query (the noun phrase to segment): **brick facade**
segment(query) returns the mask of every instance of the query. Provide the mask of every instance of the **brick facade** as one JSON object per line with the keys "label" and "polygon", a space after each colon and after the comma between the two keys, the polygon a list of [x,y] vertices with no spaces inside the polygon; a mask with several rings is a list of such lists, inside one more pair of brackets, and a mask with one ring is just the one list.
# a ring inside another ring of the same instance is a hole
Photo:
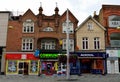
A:
{"label": "brick facade", "polygon": [[102,7],[99,14],[99,21],[106,29],[107,27],[106,38],[106,47],[109,47],[110,45],[110,35],[113,33],[120,33],[120,30],[119,30],[115,28],[114,28],[110,27],[112,28],[109,27],[108,18],[110,15],[116,15],[120,16],[120,5],[102,5]]}
{"label": "brick facade", "polygon": [[[10,19],[8,26],[7,43],[6,51],[9,52],[19,52],[21,51],[22,43],[22,38],[25,37],[32,37],[34,40],[34,47],[33,52],[36,49],[40,49],[40,45],[41,45],[40,43],[41,39],[55,39],[56,41],[56,49],[59,49],[60,48],[59,41],[65,38],[66,38],[66,33],[62,33],[62,23],[65,22],[66,18],[66,11],[61,15],[59,15],[59,10],[57,6],[55,9],[55,14],[54,14],[50,16],[45,15],[41,12],[43,11],[42,7],[39,8],[39,12],[36,16],[29,8],[23,15],[17,16],[13,16],[11,21]],[[23,31],[23,22],[27,19],[32,19],[30,20],[34,21],[34,33],[25,33],[21,32]],[[78,21],[74,15],[72,14],[70,10],[69,11],[69,18],[72,23],[74,23],[74,30],[77,27]],[[42,30],[47,27],[53,27],[51,28],[55,31],[50,32],[46,32]],[[71,34],[70,33],[70,38],[71,38],[75,39],[74,34],[75,33]]]}

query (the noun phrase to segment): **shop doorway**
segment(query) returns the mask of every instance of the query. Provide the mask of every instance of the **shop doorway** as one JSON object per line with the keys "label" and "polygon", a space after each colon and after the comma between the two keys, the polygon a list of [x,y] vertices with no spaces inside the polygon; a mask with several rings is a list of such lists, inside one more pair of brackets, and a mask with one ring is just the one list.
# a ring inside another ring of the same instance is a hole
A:
{"label": "shop doorway", "polygon": [[111,65],[110,68],[111,66],[111,73],[114,74],[115,72],[115,62],[116,61],[112,60],[110,61]]}
{"label": "shop doorway", "polygon": [[28,70],[29,64],[28,66],[29,63],[28,62],[20,61],[18,64],[18,74],[23,75],[28,75]]}
{"label": "shop doorway", "polygon": [[46,75],[52,75],[53,74],[52,69],[52,63],[47,63],[46,66]]}
{"label": "shop doorway", "polygon": [[92,61],[89,59],[85,59],[81,60],[80,68],[81,66],[80,70],[81,68],[81,73],[91,73],[92,65]]}

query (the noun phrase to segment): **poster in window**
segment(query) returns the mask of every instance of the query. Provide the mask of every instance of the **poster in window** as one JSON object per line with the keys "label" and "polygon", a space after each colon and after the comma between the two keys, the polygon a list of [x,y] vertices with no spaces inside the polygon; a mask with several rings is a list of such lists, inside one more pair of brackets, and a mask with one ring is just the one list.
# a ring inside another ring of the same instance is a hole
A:
{"label": "poster in window", "polygon": [[38,62],[36,61],[31,61],[31,67],[30,71],[33,73],[36,73],[38,70]]}
{"label": "poster in window", "polygon": [[8,63],[8,67],[7,71],[10,72],[17,72],[17,61],[10,61],[9,59]]}

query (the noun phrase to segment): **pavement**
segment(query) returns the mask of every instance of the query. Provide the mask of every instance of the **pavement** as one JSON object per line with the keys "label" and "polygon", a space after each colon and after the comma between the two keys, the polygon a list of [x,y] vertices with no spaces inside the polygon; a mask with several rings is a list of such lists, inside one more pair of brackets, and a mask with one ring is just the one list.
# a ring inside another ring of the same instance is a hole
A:
{"label": "pavement", "polygon": [[28,75],[0,75],[0,82],[120,82],[120,74],[113,74],[101,75],[87,74],[82,74],[81,76],[75,75],[71,75],[69,79],[68,78],[67,80],[65,75],[61,76],[54,75],[52,76],[48,76],[42,75],[38,76]]}

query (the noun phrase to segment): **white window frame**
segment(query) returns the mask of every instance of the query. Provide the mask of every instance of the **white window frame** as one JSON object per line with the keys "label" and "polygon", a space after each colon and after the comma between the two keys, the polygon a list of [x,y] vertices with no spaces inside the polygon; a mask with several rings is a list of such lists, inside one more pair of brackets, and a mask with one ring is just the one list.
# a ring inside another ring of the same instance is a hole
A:
{"label": "white window frame", "polygon": [[88,22],[87,25],[87,29],[89,30],[93,30],[93,23],[92,22]]}
{"label": "white window frame", "polygon": [[27,19],[24,23],[23,21],[23,33],[34,33],[34,23],[31,19]]}
{"label": "white window frame", "polygon": [[[120,26],[120,16],[118,15],[112,15],[108,16],[108,19],[109,27],[116,28]],[[114,19],[117,18],[116,20]]]}
{"label": "white window frame", "polygon": [[[69,28],[68,29],[70,34],[74,33],[74,25],[69,19],[69,26],[68,24]],[[66,26],[67,22],[63,22],[62,25],[62,33],[66,33],[67,31],[67,26],[66,28],[67,24]]]}
{"label": "white window frame", "polygon": [[94,40],[94,49],[100,49],[100,38],[99,37],[95,37]]}
{"label": "white window frame", "polygon": [[88,37],[83,37],[82,40],[82,49],[84,50],[88,50],[89,48],[89,41]]}
{"label": "white window frame", "polygon": [[[32,38],[23,38],[22,41],[22,51],[33,51],[34,43],[34,39]],[[31,47],[32,47],[32,48],[31,49]]]}
{"label": "white window frame", "polygon": [[55,40],[42,40],[41,43],[41,49],[48,50],[55,50],[55,45],[56,47]]}
{"label": "white window frame", "polygon": [[[74,39],[69,39],[69,49],[70,51],[74,51]],[[66,41],[68,40],[65,39],[61,40],[63,41],[62,44],[63,42],[62,47],[62,49],[65,49],[66,51],[67,47]]]}

